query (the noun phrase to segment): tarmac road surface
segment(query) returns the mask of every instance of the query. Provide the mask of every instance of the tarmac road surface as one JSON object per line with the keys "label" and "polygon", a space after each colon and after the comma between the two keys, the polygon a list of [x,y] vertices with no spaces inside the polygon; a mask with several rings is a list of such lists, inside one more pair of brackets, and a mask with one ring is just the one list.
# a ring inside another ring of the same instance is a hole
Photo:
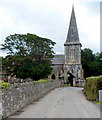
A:
{"label": "tarmac road surface", "polygon": [[100,118],[100,111],[96,105],[91,102],[87,101],[82,91],[82,88],[72,87],[60,87],[50,92],[42,98],[41,98],[37,101],[34,102],[18,112],[14,115],[9,118]]}

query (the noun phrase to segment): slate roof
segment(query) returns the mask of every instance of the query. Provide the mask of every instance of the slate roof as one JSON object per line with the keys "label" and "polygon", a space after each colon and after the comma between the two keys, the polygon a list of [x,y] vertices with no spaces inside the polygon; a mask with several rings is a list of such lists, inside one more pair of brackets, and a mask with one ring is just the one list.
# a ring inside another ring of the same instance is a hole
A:
{"label": "slate roof", "polygon": [[57,64],[61,65],[64,64],[64,54],[58,54],[54,55],[54,58],[52,60],[52,65],[59,65]]}

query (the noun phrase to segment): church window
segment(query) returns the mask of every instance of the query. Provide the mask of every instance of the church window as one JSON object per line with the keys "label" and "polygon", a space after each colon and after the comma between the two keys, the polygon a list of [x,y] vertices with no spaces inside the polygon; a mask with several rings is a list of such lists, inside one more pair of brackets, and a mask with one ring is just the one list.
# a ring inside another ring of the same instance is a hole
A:
{"label": "church window", "polygon": [[70,49],[70,57],[71,61],[75,59],[75,49]]}
{"label": "church window", "polygon": [[73,34],[73,28],[72,30],[72,36]]}

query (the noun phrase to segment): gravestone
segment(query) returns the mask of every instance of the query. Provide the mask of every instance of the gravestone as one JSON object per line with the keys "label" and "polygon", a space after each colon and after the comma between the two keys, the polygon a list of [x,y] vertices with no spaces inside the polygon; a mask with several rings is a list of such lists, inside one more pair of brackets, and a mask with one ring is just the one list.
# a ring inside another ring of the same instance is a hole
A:
{"label": "gravestone", "polygon": [[102,120],[102,90],[99,90],[99,95],[100,107],[100,117],[101,119],[99,120]]}
{"label": "gravestone", "polygon": [[102,102],[102,90],[99,90],[99,101]]}

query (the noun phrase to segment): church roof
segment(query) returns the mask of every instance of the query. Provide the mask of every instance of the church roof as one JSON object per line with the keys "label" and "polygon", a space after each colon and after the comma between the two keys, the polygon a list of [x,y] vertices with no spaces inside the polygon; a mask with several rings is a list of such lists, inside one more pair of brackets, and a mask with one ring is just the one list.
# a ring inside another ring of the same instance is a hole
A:
{"label": "church roof", "polygon": [[74,9],[74,5],[72,8],[72,11],[70,20],[68,32],[66,42],[65,44],[69,42],[73,42],[71,43],[75,42],[73,43],[77,42],[78,43],[79,42],[79,38],[77,26],[75,14]]}
{"label": "church roof", "polygon": [[52,65],[57,65],[60,64],[58,65],[64,64],[64,54],[55,54],[53,59],[52,60]]}

